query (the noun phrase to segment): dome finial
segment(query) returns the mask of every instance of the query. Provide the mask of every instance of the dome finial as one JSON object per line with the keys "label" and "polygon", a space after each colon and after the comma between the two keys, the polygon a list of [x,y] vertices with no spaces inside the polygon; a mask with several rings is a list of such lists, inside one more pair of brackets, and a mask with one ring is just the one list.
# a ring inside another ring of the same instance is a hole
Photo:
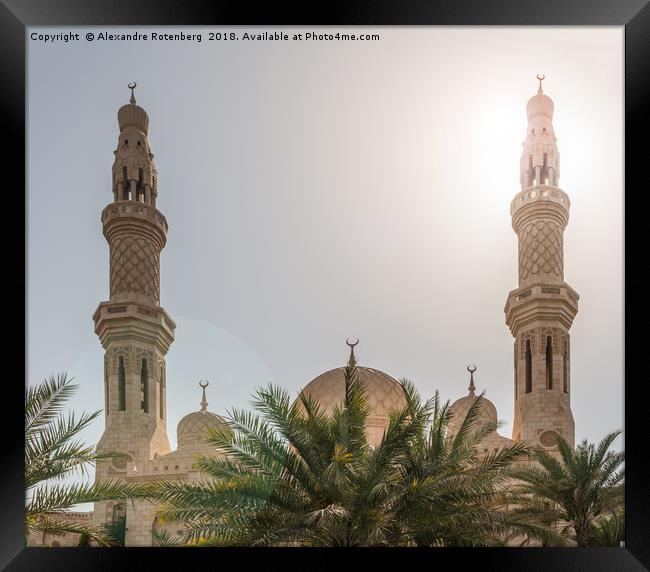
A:
{"label": "dome finial", "polygon": [[537,74],[537,76],[536,76],[539,81],[538,95],[539,94],[543,94],[542,85],[542,81],[545,79],[545,75],[543,74]]}
{"label": "dome finial", "polygon": [[355,366],[357,362],[354,353],[354,348],[359,342],[359,338],[356,338],[356,342],[350,342],[351,337],[346,339],[346,343],[350,348],[350,354],[348,364],[348,366]]}
{"label": "dome finial", "polygon": [[475,386],[473,376],[474,372],[478,369],[475,365],[469,365],[468,367],[467,365],[467,370],[470,374],[470,378],[469,393],[470,396],[475,396]]}
{"label": "dome finial", "polygon": [[136,88],[137,84],[136,82],[132,82],[128,84],[128,87],[131,91],[130,104],[134,105],[136,104],[136,100],[134,96],[134,89]]}
{"label": "dome finial", "polygon": [[206,380],[201,380],[200,382],[199,380],[199,385],[202,389],[202,393],[201,410],[203,412],[207,411],[208,402],[207,401],[205,389],[209,384],[210,383]]}

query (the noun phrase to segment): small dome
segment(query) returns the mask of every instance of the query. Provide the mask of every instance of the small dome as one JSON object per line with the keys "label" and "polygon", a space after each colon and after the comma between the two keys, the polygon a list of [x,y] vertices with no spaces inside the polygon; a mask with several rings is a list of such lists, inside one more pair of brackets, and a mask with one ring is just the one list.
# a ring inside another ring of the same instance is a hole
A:
{"label": "small dome", "polygon": [[[471,407],[478,398],[478,396],[467,396],[454,401],[450,407],[452,414],[449,425],[450,432],[454,433],[459,429]],[[497,410],[493,403],[489,400],[483,397],[480,404],[478,416],[475,422],[476,426],[482,426],[488,424],[497,424]]]}
{"label": "small dome", "polygon": [[205,389],[210,384],[206,381],[202,381],[198,384],[202,388],[202,392],[201,410],[187,415],[181,419],[177,426],[177,441],[178,449],[206,445],[206,441],[209,429],[223,430],[228,428],[226,421],[221,417],[207,410],[208,404]]}
{"label": "small dome", "polygon": [[553,120],[554,104],[549,96],[542,94],[537,94],[529,99],[526,108],[528,121],[530,122],[533,117],[537,115],[544,115]]}
{"label": "small dome", "polygon": [[134,104],[127,104],[118,109],[118,122],[120,131],[124,130],[127,127],[135,127],[144,133],[145,137],[148,133],[149,118],[145,110],[139,106]]}
{"label": "small dome", "polygon": [[227,428],[227,424],[223,418],[209,411],[197,411],[189,414],[182,418],[177,426],[177,444],[179,449],[195,444],[204,444],[208,436],[208,429],[222,429]]}
{"label": "small dome", "polygon": [[[468,395],[453,402],[450,407],[451,417],[448,428],[451,434],[455,434],[460,428],[472,406],[479,397],[475,395],[475,388],[473,375],[476,370],[476,366],[468,366],[467,370],[470,374],[469,394]],[[498,419],[496,408],[492,402],[486,398],[482,396],[477,417],[473,424],[477,429],[486,425],[496,425]]]}

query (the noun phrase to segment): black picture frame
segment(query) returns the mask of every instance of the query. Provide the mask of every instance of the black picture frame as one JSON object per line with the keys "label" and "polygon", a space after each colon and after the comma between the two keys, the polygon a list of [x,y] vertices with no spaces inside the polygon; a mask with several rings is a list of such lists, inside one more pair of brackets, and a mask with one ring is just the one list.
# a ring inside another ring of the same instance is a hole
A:
{"label": "black picture frame", "polygon": [[[2,82],[0,101],[4,128],[3,186],[5,279],[17,291],[4,308],[19,313],[21,299],[25,309],[25,250],[15,247],[21,228],[25,237],[25,164],[26,26],[165,25],[392,25],[625,26],[625,205],[625,260],[631,261],[630,270],[625,265],[626,303],[625,314],[626,331],[625,364],[631,364],[626,382],[625,419],[626,479],[626,543],[622,548],[533,548],[349,549],[344,553],[335,549],[220,549],[216,552],[198,548],[179,549],[24,548],[24,438],[21,403],[24,388],[13,373],[11,364],[21,364],[13,353],[25,356],[25,345],[18,335],[21,316],[4,320],[17,346],[15,352],[5,352],[2,389],[6,406],[2,410],[7,432],[2,447],[2,480],[0,510],[0,565],[8,570],[127,570],[177,566],[189,567],[237,565],[270,568],[302,566],[336,567],[399,566],[446,566],[478,570],[580,570],[601,571],[650,569],[650,488],[643,472],[647,444],[643,384],[645,373],[639,359],[644,336],[632,334],[635,323],[645,324],[635,297],[644,298],[645,284],[633,265],[647,257],[643,233],[636,243],[633,237],[637,217],[643,216],[648,186],[647,166],[650,40],[650,7],[646,0],[460,0],[438,3],[409,0],[397,3],[389,0],[356,2],[332,1],[308,9],[269,2],[252,6],[247,1],[210,3],[197,0],[99,0],[91,3],[86,0],[3,0],[0,4],[0,63]],[[627,256],[638,243],[641,256]],[[598,165],[584,165],[591,170]]]}

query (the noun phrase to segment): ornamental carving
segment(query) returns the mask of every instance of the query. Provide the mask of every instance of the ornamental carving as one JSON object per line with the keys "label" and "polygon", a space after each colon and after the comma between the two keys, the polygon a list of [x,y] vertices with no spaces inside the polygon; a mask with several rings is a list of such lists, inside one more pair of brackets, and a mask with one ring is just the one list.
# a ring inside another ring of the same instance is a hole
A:
{"label": "ornamental carving", "polygon": [[111,241],[110,256],[110,291],[111,297],[122,294],[130,294],[143,295],[158,304],[159,296],[160,273],[159,266],[159,250],[154,243],[141,236],[130,234],[125,234],[117,237]]}
{"label": "ornamental carving", "polygon": [[130,372],[130,348],[127,346],[122,346],[113,349],[111,353],[111,372],[113,376],[116,376],[118,372],[117,370],[119,361],[119,357],[123,357],[124,368],[126,373]]}
{"label": "ornamental carving", "polygon": [[148,368],[150,370],[152,369],[155,362],[155,355],[152,351],[144,350],[139,350],[136,354],[136,370],[139,371],[142,369],[142,362],[143,358],[147,360]]}
{"label": "ornamental carving", "polygon": [[559,280],[563,280],[563,260],[562,229],[557,222],[545,219],[528,222],[521,230],[519,245],[519,277],[520,283],[533,276],[543,274],[553,276]]}

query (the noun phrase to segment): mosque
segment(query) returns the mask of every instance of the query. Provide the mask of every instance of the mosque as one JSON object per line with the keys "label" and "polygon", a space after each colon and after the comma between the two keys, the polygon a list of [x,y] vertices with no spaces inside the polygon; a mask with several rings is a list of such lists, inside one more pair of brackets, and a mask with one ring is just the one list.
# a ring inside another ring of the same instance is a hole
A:
{"label": "mosque", "polygon": [[[167,219],[157,207],[158,177],[148,138],[149,118],[145,110],[135,103],[134,84],[130,84],[131,101],[118,110],[119,135],[112,171],[112,201],[103,209],[101,220],[110,251],[110,299],[100,303],[93,316],[95,330],[104,349],[105,430],[97,446],[99,451],[121,451],[125,456],[117,460],[97,462],[95,481],[120,479],[136,483],[164,479],[198,480],[204,477],[192,466],[195,454],[215,454],[205,442],[207,428],[224,426],[224,419],[209,411],[204,382],[200,409],[183,417],[177,425],[177,450],[171,451],[167,433],[167,381],[165,357],[175,335],[175,322],[160,304],[160,254],[165,245],[168,227]],[[479,453],[486,453],[523,440],[532,446],[554,452],[558,434],[574,446],[574,422],[570,404],[570,328],[577,311],[578,295],[564,280],[563,257],[563,232],[568,222],[570,201],[566,193],[559,188],[560,159],[552,121],[555,104],[541,89],[544,76],[538,75],[539,88],[526,105],[528,124],[520,161],[520,190],[509,205],[513,228],[518,237],[518,287],[507,294],[504,319],[513,336],[514,400],[514,419],[511,439],[493,431],[479,443]],[[154,546],[153,530],[163,528],[173,535],[181,533],[179,524],[159,523],[152,503],[96,502],[93,513],[75,513],[98,527],[126,515],[126,546]],[[398,381],[380,370],[358,365],[369,400],[368,441],[377,445],[388,422],[389,411],[402,403],[403,398]],[[317,375],[302,391],[316,397],[326,411],[344,400],[344,366]],[[470,367],[469,393],[452,404],[454,415],[449,431],[454,432],[477,397],[473,376],[475,368]],[[479,420],[497,423],[497,412],[493,403],[484,398]],[[354,343],[350,343],[350,360],[355,360]]]}

